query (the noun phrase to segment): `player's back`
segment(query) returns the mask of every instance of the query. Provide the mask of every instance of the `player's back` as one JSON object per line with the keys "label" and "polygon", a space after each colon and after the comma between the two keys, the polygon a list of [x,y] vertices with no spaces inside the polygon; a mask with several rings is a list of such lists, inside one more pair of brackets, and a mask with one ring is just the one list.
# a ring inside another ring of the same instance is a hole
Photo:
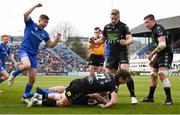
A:
{"label": "player's back", "polygon": [[99,92],[104,91],[112,91],[117,89],[118,88],[118,84],[117,84],[115,76],[111,74],[105,73],[107,74],[96,74],[96,73],[92,76],[86,77],[83,79],[81,79],[81,87],[84,93],[87,94]]}

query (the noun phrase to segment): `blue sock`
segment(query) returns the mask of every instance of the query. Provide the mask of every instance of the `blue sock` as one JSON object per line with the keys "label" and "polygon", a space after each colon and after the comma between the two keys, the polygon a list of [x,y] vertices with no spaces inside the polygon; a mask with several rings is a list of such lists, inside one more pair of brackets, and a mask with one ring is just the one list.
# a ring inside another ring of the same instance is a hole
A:
{"label": "blue sock", "polygon": [[25,93],[29,93],[31,91],[32,87],[33,86],[27,83],[25,89]]}
{"label": "blue sock", "polygon": [[36,91],[38,94],[46,94],[43,89],[42,89],[38,87],[37,86]]}
{"label": "blue sock", "polygon": [[22,96],[24,99],[33,97],[34,96],[34,92],[30,92],[28,93],[24,93]]}
{"label": "blue sock", "polygon": [[38,88],[37,93],[41,94],[45,94],[56,93],[60,93],[56,91],[51,91],[48,89],[44,89]]}
{"label": "blue sock", "polygon": [[46,94],[55,93],[60,93],[56,91],[51,91],[48,89],[44,89],[44,91]]}
{"label": "blue sock", "polygon": [[15,77],[21,73],[21,70],[18,68],[12,73],[14,77]]}
{"label": "blue sock", "polygon": [[1,84],[4,80],[4,78],[3,80],[1,76],[0,78],[0,82]]}

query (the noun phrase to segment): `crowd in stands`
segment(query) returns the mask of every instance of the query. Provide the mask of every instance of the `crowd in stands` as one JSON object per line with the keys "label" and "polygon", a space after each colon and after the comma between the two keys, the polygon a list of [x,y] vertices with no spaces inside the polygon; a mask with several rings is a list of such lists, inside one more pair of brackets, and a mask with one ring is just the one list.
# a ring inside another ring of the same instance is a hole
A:
{"label": "crowd in stands", "polygon": [[[47,73],[45,74],[52,73],[59,73],[76,72],[86,72],[88,67],[86,61],[81,58],[71,50],[62,43],[60,43],[53,49],[48,48],[45,46],[40,46],[40,49],[38,55],[38,63],[39,61],[38,69],[38,73]],[[18,60],[18,53],[19,45],[12,45],[11,48],[11,52],[13,53],[16,60],[17,62]],[[8,71],[11,71],[13,68],[10,63],[7,63],[8,69]]]}

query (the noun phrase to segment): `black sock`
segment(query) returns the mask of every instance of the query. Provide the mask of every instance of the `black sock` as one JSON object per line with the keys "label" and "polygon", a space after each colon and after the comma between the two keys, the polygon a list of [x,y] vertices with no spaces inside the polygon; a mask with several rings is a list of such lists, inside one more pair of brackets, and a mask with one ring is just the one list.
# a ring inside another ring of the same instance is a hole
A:
{"label": "black sock", "polygon": [[150,86],[149,94],[148,97],[149,99],[153,99],[154,98],[154,94],[156,87],[154,87]]}
{"label": "black sock", "polygon": [[171,92],[170,87],[164,87],[164,89],[166,96],[167,99],[172,100],[171,97]]}
{"label": "black sock", "polygon": [[134,82],[132,78],[129,80],[128,80],[126,84],[130,93],[131,98],[132,97],[135,97],[134,88]]}
{"label": "black sock", "polygon": [[42,105],[45,106],[52,106],[52,107],[56,106],[56,100],[48,99],[44,99],[46,100],[42,100]]}
{"label": "black sock", "polygon": [[48,99],[48,94],[42,94],[42,99]]}

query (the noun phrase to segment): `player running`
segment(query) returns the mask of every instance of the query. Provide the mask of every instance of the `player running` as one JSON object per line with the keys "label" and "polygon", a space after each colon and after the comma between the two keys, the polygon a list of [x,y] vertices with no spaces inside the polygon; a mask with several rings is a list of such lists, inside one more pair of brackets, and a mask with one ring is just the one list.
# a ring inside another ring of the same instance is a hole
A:
{"label": "player running", "polygon": [[[15,68],[17,65],[15,59],[14,59],[12,54],[10,52],[10,47],[8,45],[9,40],[9,36],[7,35],[2,35],[1,38],[2,43],[0,45],[0,83],[4,82],[7,78],[8,79],[9,74],[8,74],[6,66],[6,63],[7,59],[11,61],[12,61],[12,66],[13,64]],[[0,92],[2,92],[1,89]]]}
{"label": "player running", "polygon": [[33,21],[29,15],[31,14],[33,10],[37,8],[42,7],[42,3],[38,3],[25,12],[24,15],[25,27],[24,34],[24,38],[21,44],[18,55],[20,60],[20,64],[16,70],[11,72],[11,74],[8,80],[8,86],[11,87],[13,83],[16,76],[17,76],[24,71],[27,70],[29,78],[29,82],[26,85],[25,90],[25,94],[30,92],[33,86],[37,72],[38,60],[37,53],[38,55],[38,48],[41,42],[44,40],[47,46],[52,48],[53,47],[59,42],[61,38],[61,34],[57,33],[57,35],[55,39],[54,40],[50,39],[49,34],[43,29],[48,25],[49,19],[49,17],[48,16],[44,14],[40,15],[39,19],[37,24]]}

